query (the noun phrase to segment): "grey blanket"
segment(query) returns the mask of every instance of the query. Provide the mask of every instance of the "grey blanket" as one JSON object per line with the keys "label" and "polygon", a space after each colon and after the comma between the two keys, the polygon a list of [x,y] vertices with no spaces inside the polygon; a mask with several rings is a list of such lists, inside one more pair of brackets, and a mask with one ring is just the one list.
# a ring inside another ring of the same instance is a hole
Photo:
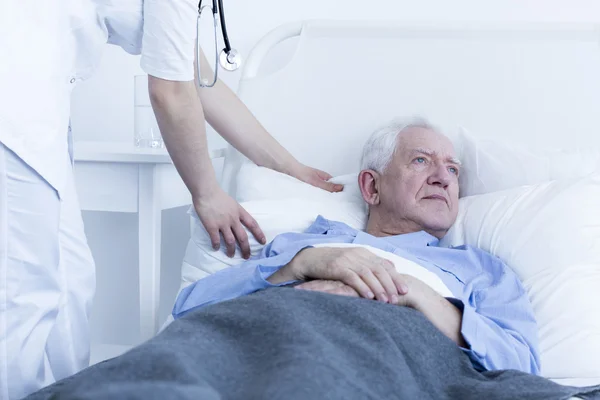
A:
{"label": "grey blanket", "polygon": [[566,399],[575,394],[587,399],[600,399],[600,387],[584,389],[560,386],[540,377],[510,370],[479,373],[473,368],[469,360],[455,344],[441,333],[420,313],[411,309],[367,300],[285,288],[274,288],[193,312],[171,324],[162,334],[123,355],[96,365],[31,395],[29,399],[259,399],[475,399],[538,399],[543,400]]}

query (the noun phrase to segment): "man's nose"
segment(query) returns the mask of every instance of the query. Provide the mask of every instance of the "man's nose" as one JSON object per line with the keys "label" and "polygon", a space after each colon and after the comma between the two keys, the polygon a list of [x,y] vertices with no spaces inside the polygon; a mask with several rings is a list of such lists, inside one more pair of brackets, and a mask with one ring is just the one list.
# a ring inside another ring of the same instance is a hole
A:
{"label": "man's nose", "polygon": [[445,165],[437,165],[432,172],[429,177],[428,182],[431,185],[436,185],[445,188],[450,184],[452,178],[450,173]]}

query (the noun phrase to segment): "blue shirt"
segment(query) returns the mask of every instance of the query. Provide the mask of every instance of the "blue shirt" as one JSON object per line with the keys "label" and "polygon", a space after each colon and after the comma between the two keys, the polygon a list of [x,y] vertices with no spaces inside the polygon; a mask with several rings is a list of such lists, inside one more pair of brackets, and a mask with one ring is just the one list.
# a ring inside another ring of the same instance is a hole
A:
{"label": "blue shirt", "polygon": [[225,269],[198,281],[184,289],[177,298],[172,315],[177,318],[194,309],[245,295],[273,286],[266,279],[276,271],[287,264],[300,250],[321,243],[350,243],[367,245],[384,250],[413,261],[438,275],[454,296],[450,301],[463,311],[461,332],[468,347],[462,349],[470,358],[475,368],[489,370],[512,369],[539,374],[539,361],[536,323],[528,297],[519,279],[501,260],[482,250],[466,245],[452,248],[440,247],[438,239],[424,231],[387,237],[376,237],[352,228],[345,224],[328,220],[320,216],[305,233],[287,233],[278,236],[262,250],[260,255],[238,266]]}

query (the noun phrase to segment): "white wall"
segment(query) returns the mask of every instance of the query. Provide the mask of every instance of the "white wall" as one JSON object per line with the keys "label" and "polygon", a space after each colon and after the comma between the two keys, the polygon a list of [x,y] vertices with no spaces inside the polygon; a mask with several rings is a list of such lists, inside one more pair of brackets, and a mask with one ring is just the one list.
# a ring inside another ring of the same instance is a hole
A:
{"label": "white wall", "polygon": [[[538,0],[534,1],[518,0],[485,1],[477,0],[423,0],[419,1],[395,0],[308,0],[300,1],[278,0],[224,0],[228,28],[232,46],[238,49],[243,55],[247,54],[258,39],[279,24],[304,19],[352,19],[422,21],[551,21],[574,22],[600,22],[600,2],[593,0]],[[131,140],[133,127],[133,75],[144,73],[139,66],[139,58],[128,55],[119,48],[107,46],[102,64],[94,77],[75,89],[73,107],[73,127],[79,140]],[[235,90],[239,76],[239,71],[231,73],[220,70],[220,77]],[[211,140],[213,144],[222,142]]]}
{"label": "white wall", "polygon": [[[228,28],[232,45],[245,56],[259,38],[273,28],[283,23],[305,19],[351,19],[421,21],[507,21],[600,22],[600,2],[593,0],[540,0],[536,1],[514,0],[491,1],[475,0],[411,0],[312,0],[296,1],[274,0],[224,0]],[[115,343],[135,341],[134,332],[138,326],[137,321],[131,318],[131,312],[136,311],[137,291],[135,284],[137,277],[135,265],[137,259],[134,246],[137,240],[135,218],[127,215],[106,217],[86,212],[84,216],[92,248],[97,259],[99,273],[98,294],[94,317],[95,338]],[[133,137],[133,76],[142,72],[139,66],[139,58],[130,56],[118,48],[107,46],[103,62],[94,77],[77,88],[73,94],[72,119],[76,140],[106,140],[131,142]],[[162,224],[165,242],[163,262],[168,265],[168,276],[177,275],[188,231],[183,208],[164,216],[169,220]],[[167,315],[179,278],[172,278],[162,286],[167,291],[160,308],[163,315]],[[229,73],[220,70],[220,77],[235,91],[240,72]],[[220,147],[223,143],[211,130],[208,141],[212,148]],[[120,309],[114,313],[114,305],[106,300],[108,293],[119,298]],[[117,288],[109,284],[112,276],[119,276],[122,284]],[[112,234],[118,229],[119,235]]]}

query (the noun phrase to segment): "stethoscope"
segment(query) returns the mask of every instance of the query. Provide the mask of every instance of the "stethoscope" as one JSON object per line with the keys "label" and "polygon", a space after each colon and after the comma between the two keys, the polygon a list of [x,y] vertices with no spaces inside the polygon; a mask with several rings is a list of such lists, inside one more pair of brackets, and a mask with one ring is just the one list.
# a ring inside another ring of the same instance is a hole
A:
{"label": "stethoscope", "polygon": [[[218,65],[228,71],[234,71],[240,67],[242,62],[241,57],[237,50],[231,48],[227,32],[223,7],[222,0],[212,0],[212,5],[206,5],[202,6],[202,0],[200,0],[198,6],[197,31],[196,51],[197,55],[197,69],[199,84],[202,87],[213,87],[217,80],[217,75]],[[216,52],[215,57],[214,74],[212,82],[201,78],[200,69],[200,46],[199,42],[200,30],[200,21],[202,13],[206,7],[213,13],[215,45]],[[219,54],[217,46],[217,14],[219,14],[221,27],[225,47]]]}

